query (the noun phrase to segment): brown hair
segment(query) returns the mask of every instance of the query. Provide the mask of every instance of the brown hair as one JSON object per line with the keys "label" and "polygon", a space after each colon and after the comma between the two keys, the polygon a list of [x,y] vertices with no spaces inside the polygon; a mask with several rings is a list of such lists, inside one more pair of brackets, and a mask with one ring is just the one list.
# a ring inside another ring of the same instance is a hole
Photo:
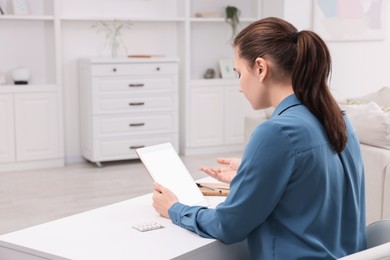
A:
{"label": "brown hair", "polygon": [[340,109],[329,90],[328,81],[331,71],[331,59],[329,51],[324,41],[315,33],[311,31],[305,30],[298,32],[296,28],[291,24],[279,18],[270,17],[262,19],[251,24],[242,30],[235,39],[233,45],[238,48],[240,57],[248,61],[250,66],[254,66],[256,58],[261,57],[267,57],[272,60],[275,66],[270,68],[273,77],[277,80],[286,80],[291,78],[293,90],[297,97],[321,123],[325,130],[331,144],[337,152],[341,152],[344,148],[347,141],[346,126]]}

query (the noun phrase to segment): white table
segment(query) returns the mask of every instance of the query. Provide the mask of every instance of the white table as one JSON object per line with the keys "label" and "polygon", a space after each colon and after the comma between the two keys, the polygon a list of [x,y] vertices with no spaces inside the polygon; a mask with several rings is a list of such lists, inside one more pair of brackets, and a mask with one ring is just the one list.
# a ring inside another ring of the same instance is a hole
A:
{"label": "white table", "polygon": [[[151,206],[152,194],[143,196],[82,213],[0,236],[0,259],[14,260],[61,259],[91,259],[95,260],[102,259],[203,259],[250,259],[245,242],[227,246],[216,240],[203,238],[191,232],[172,224],[170,220],[160,217]],[[135,225],[153,222],[161,224],[166,228],[147,232],[140,232],[131,227]],[[212,207],[223,201],[224,197],[206,197]]]}

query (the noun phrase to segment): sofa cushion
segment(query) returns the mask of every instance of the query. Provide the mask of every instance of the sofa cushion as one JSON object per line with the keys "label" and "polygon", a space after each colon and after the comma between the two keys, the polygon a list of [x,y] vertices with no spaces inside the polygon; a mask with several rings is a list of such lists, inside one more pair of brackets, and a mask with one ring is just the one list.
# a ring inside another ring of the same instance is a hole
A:
{"label": "sofa cushion", "polygon": [[358,100],[362,101],[362,103],[367,103],[372,101],[378,104],[379,106],[384,107],[390,107],[390,87],[384,87],[374,92],[358,98]]}
{"label": "sofa cushion", "polygon": [[386,112],[390,112],[390,87],[383,87],[377,91],[373,92],[361,97],[353,98],[346,99],[346,101],[340,103],[353,104],[365,104],[370,102],[374,102],[378,104],[381,108],[383,110]]}
{"label": "sofa cushion", "polygon": [[340,104],[340,108],[345,111],[353,126],[356,132],[361,143],[383,148],[390,149],[390,112],[386,112],[381,109],[375,102],[368,102],[370,103],[357,105]]}

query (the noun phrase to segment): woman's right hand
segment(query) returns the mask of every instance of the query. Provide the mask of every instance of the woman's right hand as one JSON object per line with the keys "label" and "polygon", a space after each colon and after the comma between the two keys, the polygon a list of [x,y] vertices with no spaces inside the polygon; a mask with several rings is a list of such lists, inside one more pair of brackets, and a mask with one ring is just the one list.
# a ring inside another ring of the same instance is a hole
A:
{"label": "woman's right hand", "polygon": [[237,170],[241,162],[241,158],[217,158],[217,162],[223,166],[214,168],[205,166],[200,166],[200,170],[219,181],[226,183],[230,183],[231,181],[235,176],[237,172]]}

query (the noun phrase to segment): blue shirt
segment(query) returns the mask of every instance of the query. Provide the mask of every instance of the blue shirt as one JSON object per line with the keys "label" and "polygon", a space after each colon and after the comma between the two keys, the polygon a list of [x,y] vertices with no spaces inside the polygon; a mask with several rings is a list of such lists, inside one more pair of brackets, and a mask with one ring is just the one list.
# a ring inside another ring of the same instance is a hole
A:
{"label": "blue shirt", "polygon": [[191,207],[176,202],[168,211],[173,223],[197,233],[202,236],[215,238],[227,244],[238,242],[247,239],[248,246],[252,259],[334,259],[366,249],[364,172],[359,142],[347,118],[345,118],[348,136],[348,141],[344,150],[339,154],[333,149],[321,124],[293,94],[281,101],[270,119],[255,129],[245,150],[240,167],[230,186],[231,190],[225,201],[213,209],[195,206]]}

